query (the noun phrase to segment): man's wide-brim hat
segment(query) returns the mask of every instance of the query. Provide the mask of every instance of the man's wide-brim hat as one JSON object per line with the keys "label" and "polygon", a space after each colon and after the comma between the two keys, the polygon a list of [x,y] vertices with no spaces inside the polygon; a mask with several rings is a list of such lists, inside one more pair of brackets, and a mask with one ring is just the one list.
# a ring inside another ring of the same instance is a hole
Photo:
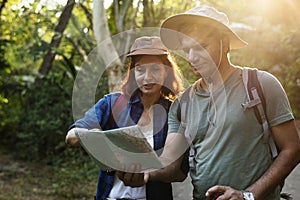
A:
{"label": "man's wide-brim hat", "polygon": [[243,47],[247,45],[247,42],[243,41],[229,26],[229,21],[225,13],[220,12],[215,9],[211,7],[205,6],[199,6],[201,7],[196,7],[184,13],[174,15],[168,18],[162,23],[160,32],[160,36],[162,41],[169,49],[176,50],[180,49],[180,44],[179,35],[182,35],[182,28],[190,26],[195,26],[199,25],[199,26],[204,28],[206,27],[219,29],[220,33],[226,34],[229,38],[230,42],[230,49],[235,49]]}
{"label": "man's wide-brim hat", "polygon": [[162,42],[160,38],[156,36],[143,36],[138,38],[137,38],[131,48],[129,54],[126,55],[128,56],[147,55],[164,55],[169,53],[167,48]]}

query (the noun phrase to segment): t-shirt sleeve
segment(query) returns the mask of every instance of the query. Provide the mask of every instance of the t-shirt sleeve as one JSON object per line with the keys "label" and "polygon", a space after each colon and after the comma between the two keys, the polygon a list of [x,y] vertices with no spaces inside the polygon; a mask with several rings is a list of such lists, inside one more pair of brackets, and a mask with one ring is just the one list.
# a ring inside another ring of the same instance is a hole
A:
{"label": "t-shirt sleeve", "polygon": [[168,120],[168,133],[184,133],[184,127],[181,126],[181,122],[179,121],[177,113],[179,108],[179,102],[178,97],[172,104],[169,111]]}
{"label": "t-shirt sleeve", "polygon": [[84,117],[78,120],[68,128],[70,129],[75,127],[91,129],[95,128],[102,129],[101,125],[105,124],[109,116],[110,111],[111,109],[110,107],[111,103],[110,96],[105,95],[102,99],[101,99],[85,113]]}
{"label": "t-shirt sleeve", "polygon": [[261,84],[266,103],[266,114],[270,124],[270,126],[275,126],[290,120],[294,119],[288,98],[281,84],[276,77],[271,74],[267,72],[262,72],[258,77]]}

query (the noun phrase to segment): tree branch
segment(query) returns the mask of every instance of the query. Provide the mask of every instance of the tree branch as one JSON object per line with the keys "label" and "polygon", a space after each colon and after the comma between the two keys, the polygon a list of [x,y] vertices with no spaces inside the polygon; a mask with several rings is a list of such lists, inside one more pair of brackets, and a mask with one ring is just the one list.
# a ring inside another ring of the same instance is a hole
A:
{"label": "tree branch", "polygon": [[43,61],[39,70],[39,74],[43,76],[47,75],[51,68],[51,65],[53,61],[56,54],[55,52],[55,48],[58,48],[60,43],[65,29],[72,13],[73,8],[75,4],[75,0],[68,0],[68,1],[59,19],[59,21],[56,27],[55,28],[55,34],[52,38],[48,51],[44,57]]}
{"label": "tree branch", "polygon": [[94,27],[93,26],[92,14],[90,13],[88,8],[84,5],[82,4],[84,3],[79,3],[80,6],[83,10],[90,24],[90,28]]}
{"label": "tree branch", "polygon": [[[8,0],[3,0],[3,1],[0,6],[0,17],[2,13],[3,8],[4,10],[5,4],[6,4]],[[0,20],[1,22],[1,17]]]}

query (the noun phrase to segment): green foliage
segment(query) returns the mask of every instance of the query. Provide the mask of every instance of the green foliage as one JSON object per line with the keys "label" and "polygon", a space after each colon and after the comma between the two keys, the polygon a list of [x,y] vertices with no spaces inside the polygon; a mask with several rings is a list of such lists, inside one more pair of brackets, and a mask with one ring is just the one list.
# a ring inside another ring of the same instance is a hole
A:
{"label": "green foliage", "polygon": [[26,77],[18,74],[15,70],[13,70],[9,63],[4,56],[9,42],[6,40],[0,40],[1,45],[0,48],[0,117],[1,121],[0,122],[0,126],[1,140],[2,144],[9,144],[13,139],[18,126],[19,120],[19,115],[22,111],[22,106],[23,102],[22,93],[25,91],[21,88],[26,84],[26,79],[31,77]]}
{"label": "green foliage", "polygon": [[10,69],[8,63],[4,57],[4,54],[7,41],[5,40],[0,40],[0,92],[0,118],[3,119],[0,123],[0,130],[8,123],[6,119],[6,117],[4,109],[3,109],[5,105],[9,103],[8,99],[7,98],[7,94],[4,90],[4,83],[7,81],[6,78],[9,74],[10,73]]}
{"label": "green foliage", "polygon": [[198,78],[194,75],[193,71],[192,71],[190,66],[186,60],[178,54],[175,54],[174,52],[173,56],[183,76],[182,78],[184,79],[183,82],[184,89],[188,87],[195,82]]}
{"label": "green foliage", "polygon": [[[4,12],[3,17],[6,23],[1,26],[2,31],[2,37],[6,38],[9,42],[6,49],[5,54],[6,59],[13,69],[17,68],[18,69],[23,68],[27,69],[36,70],[38,65],[41,61],[41,59],[44,53],[48,43],[54,33],[53,28],[57,20],[54,16],[56,11],[55,10],[47,11],[45,7],[37,8],[37,3],[33,3],[29,5],[32,7],[23,6],[19,9],[13,9],[9,12]],[[6,5],[14,7],[16,4],[11,3],[14,5]]]}
{"label": "green foliage", "polygon": [[[64,159],[59,155],[64,152],[67,147],[64,141],[65,140],[65,136],[69,126],[73,123],[72,106],[72,96],[73,80],[71,76],[67,71],[60,68],[61,64],[62,63],[58,62],[53,64],[58,66],[52,70],[48,76],[37,80],[35,84],[31,84],[27,87],[25,103],[22,110],[15,116],[19,116],[19,127],[14,138],[15,148],[18,157],[30,160],[37,160],[41,159],[48,163],[56,159]],[[108,91],[104,89],[103,83],[108,81],[105,79],[98,83],[102,86],[102,90],[99,90],[96,95],[100,98]],[[26,151],[21,151],[21,149],[26,149]]]}
{"label": "green foliage", "polygon": [[18,156],[28,159],[48,159],[59,153],[65,149],[64,138],[69,125],[72,123],[71,102],[71,98],[70,94],[72,83],[71,81],[59,79],[62,76],[57,72],[53,72],[47,77],[37,82],[39,83],[28,87],[26,103],[20,118],[20,126],[16,140],[16,146],[17,150],[26,149],[26,151],[19,151]]}

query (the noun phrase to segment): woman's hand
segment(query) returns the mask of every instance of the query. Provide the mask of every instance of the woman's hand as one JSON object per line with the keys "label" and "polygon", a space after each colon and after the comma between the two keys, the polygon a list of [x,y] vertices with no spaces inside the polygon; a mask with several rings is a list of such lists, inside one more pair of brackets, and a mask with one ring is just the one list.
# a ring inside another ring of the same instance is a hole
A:
{"label": "woman's hand", "polygon": [[75,130],[88,130],[84,128],[71,128],[73,129],[69,130],[67,134],[65,139],[65,143],[73,146],[80,146],[80,144],[79,140],[76,135],[75,132]]}
{"label": "woman's hand", "polygon": [[124,182],[124,185],[134,187],[139,187],[143,186],[148,182],[149,178],[149,173],[140,173],[140,165],[136,165],[133,164],[129,167],[128,172],[121,171],[117,171],[116,174],[119,178],[121,180]]}

